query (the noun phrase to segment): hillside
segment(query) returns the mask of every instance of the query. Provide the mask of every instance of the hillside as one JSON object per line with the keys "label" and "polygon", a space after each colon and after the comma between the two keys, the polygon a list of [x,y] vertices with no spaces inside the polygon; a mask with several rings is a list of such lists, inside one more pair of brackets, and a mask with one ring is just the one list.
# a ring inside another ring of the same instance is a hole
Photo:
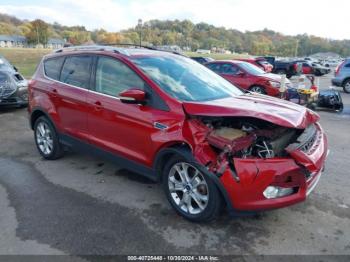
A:
{"label": "hillside", "polygon": [[[151,20],[143,24],[142,29],[142,40],[144,44],[163,45],[177,45],[181,47],[188,47],[192,50],[200,49],[223,48],[239,53],[247,53],[255,55],[304,56],[320,52],[333,52],[345,56],[350,56],[350,40],[332,40],[304,34],[295,36],[288,36],[271,30],[265,29],[261,31],[248,32],[243,32],[233,29],[227,29],[223,27],[218,27],[205,23],[201,23],[195,24],[188,20],[168,20],[164,21],[156,20]],[[56,23],[52,24],[48,24],[41,20],[31,21],[22,20],[15,17],[4,14],[0,14],[0,34],[10,35],[15,34],[26,36],[29,40],[33,42],[37,41],[44,42],[50,37],[61,38],[65,39],[73,44],[81,44],[89,42],[102,43],[139,43],[139,36],[140,28],[136,27],[117,32],[108,32],[103,29],[89,31],[83,26],[66,26]],[[37,28],[42,28],[42,34],[36,35]]]}

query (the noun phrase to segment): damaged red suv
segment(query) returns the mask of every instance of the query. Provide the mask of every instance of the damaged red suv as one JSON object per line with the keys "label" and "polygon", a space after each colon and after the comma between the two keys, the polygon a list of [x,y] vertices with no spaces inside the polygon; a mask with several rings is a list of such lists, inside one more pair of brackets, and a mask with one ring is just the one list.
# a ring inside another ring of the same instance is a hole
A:
{"label": "damaged red suv", "polygon": [[38,150],[44,158],[52,160],[62,156],[65,146],[104,156],[117,164],[162,183],[167,199],[178,213],[191,221],[207,221],[215,218],[224,205],[231,212],[257,211],[284,207],[303,201],[319,181],[327,153],[327,141],[316,114],[308,109],[285,101],[261,95],[242,92],[226,80],[200,64],[188,58],[173,53],[137,48],[96,47],[86,47],[66,48],[44,57],[30,83],[29,92],[29,105],[30,121]]}

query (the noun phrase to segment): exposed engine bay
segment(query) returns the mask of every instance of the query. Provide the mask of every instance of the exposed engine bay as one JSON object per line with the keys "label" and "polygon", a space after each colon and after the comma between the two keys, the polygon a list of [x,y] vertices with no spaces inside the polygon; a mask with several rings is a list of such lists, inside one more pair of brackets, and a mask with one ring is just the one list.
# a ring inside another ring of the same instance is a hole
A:
{"label": "exposed engine bay", "polygon": [[244,158],[251,157],[268,158],[279,157],[283,157],[286,153],[284,149],[298,137],[302,131],[302,130],[281,127],[261,120],[253,119],[211,118],[205,118],[201,120],[212,130],[208,134],[207,139],[208,143],[215,148],[229,152],[232,156]]}
{"label": "exposed engine bay", "polygon": [[278,157],[283,157],[287,156],[286,147],[296,141],[303,131],[302,129],[285,128],[260,119],[250,118],[222,117],[197,117],[191,120],[196,127],[196,131],[200,130],[201,135],[196,136],[202,138],[202,143],[205,144],[213,150],[217,156],[215,163],[212,161],[203,161],[209,169],[216,173],[220,173],[220,170],[224,170],[229,165],[233,171],[235,169],[233,165],[233,158],[257,158],[264,159]]}

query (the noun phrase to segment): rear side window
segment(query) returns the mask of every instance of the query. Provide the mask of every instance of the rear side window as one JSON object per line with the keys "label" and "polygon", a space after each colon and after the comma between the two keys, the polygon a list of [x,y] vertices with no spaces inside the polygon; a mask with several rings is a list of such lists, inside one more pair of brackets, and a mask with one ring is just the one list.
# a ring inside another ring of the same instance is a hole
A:
{"label": "rear side window", "polygon": [[220,73],[221,64],[213,63],[209,64],[206,66],[213,71],[217,73]]}
{"label": "rear side window", "polygon": [[67,57],[62,69],[62,72],[60,77],[60,81],[71,85],[87,89],[89,86],[90,76],[90,72],[92,57],[90,56],[73,56],[71,57]]}
{"label": "rear side window", "polygon": [[349,63],[345,65],[346,68],[350,68],[350,63]]}
{"label": "rear side window", "polygon": [[238,70],[239,71],[238,67],[235,66],[231,64],[223,64],[221,68],[221,73],[224,74],[237,74]]}
{"label": "rear side window", "polygon": [[126,65],[118,60],[112,58],[104,57],[99,57],[96,68],[96,82],[95,91],[105,94],[117,97],[120,92],[127,89],[133,88],[144,89],[144,83],[142,79],[132,70]]}
{"label": "rear side window", "polygon": [[54,58],[48,59],[44,61],[44,65],[45,75],[55,80],[59,80],[61,68],[64,61],[65,57],[57,57],[59,58]]}

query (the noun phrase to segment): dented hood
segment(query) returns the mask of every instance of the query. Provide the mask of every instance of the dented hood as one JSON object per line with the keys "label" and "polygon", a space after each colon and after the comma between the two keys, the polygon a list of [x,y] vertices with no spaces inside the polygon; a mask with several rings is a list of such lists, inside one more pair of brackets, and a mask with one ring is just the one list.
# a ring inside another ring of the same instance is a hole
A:
{"label": "dented hood", "polygon": [[239,117],[252,117],[268,121],[275,124],[286,127],[302,129],[306,128],[309,124],[317,122],[319,120],[319,116],[312,111],[302,106],[283,100],[262,95],[248,94],[217,100],[202,102],[183,102],[183,106],[186,113],[190,115],[206,116]]}

